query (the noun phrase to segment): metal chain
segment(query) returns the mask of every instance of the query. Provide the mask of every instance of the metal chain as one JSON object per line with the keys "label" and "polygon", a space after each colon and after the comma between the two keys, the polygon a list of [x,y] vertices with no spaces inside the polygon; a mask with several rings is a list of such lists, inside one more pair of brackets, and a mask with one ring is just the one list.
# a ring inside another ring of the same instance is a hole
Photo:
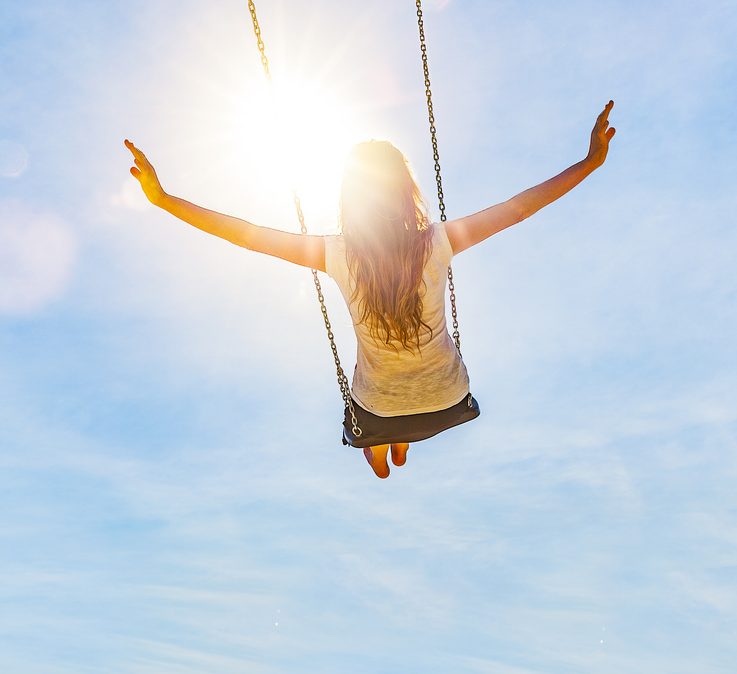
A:
{"label": "metal chain", "polygon": [[[320,283],[316,269],[311,269],[314,283],[335,364],[338,384],[343,399],[350,413],[353,433],[357,437],[362,436],[362,431],[359,427],[352,398],[350,392],[350,385],[340,362],[339,356]],[[265,53],[265,48],[260,29],[253,0],[248,0],[248,6],[251,16],[255,35],[264,73],[268,81],[272,82],[268,59]],[[294,203],[302,234],[306,236],[307,230],[299,194],[293,188],[292,193]]]}
{"label": "metal chain", "polygon": [[[417,15],[421,54],[430,133],[432,146],[440,216],[441,222],[446,222],[447,218],[446,214],[437,140],[428,62],[421,0],[416,0]],[[452,335],[459,354],[461,353],[459,325],[456,304],[456,297],[452,268],[449,264],[447,273],[452,315],[453,331]]]}

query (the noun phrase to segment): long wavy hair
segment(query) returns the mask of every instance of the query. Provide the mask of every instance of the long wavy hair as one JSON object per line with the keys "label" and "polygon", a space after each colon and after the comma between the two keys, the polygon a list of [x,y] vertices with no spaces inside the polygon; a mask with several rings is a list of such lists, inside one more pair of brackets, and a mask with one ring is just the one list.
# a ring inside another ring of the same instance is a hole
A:
{"label": "long wavy hair", "polygon": [[421,327],[432,330],[422,319],[423,304],[422,293],[426,290],[422,272],[432,250],[432,232],[423,198],[405,156],[389,141],[372,141],[357,144],[349,155],[342,181],[340,205],[340,228],[346,243],[347,262],[354,285],[351,302],[357,301],[361,322],[368,327],[371,337],[395,349],[398,342],[405,349],[412,351],[410,344],[416,344],[419,352]]}

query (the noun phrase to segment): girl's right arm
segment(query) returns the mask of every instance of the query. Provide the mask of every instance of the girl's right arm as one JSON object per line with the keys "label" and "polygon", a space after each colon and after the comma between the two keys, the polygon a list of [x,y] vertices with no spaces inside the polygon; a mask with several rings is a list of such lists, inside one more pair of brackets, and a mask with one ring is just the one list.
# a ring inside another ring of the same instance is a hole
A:
{"label": "girl's right arm", "polygon": [[206,232],[248,249],[280,258],[298,265],[325,271],[324,236],[297,234],[256,225],[245,220],[207,209],[185,200],[166,193],[162,188],[154,169],[142,151],[127,139],[125,144],[133,155],[135,166],[130,169],[131,174],[138,180],[146,196],[152,204],[163,209],[180,219]]}
{"label": "girl's right arm", "polygon": [[608,115],[613,106],[613,101],[609,101],[598,117],[592,131],[589,153],[585,159],[573,165],[558,175],[507,200],[470,216],[446,222],[445,227],[454,255],[525,219],[571,190],[605,161],[609,143],[615,132],[613,127],[608,129]]}

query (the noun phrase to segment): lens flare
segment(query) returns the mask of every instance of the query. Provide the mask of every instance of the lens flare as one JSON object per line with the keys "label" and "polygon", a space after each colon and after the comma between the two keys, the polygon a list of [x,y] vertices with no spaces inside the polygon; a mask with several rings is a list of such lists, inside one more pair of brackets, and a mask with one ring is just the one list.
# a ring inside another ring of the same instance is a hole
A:
{"label": "lens flare", "polygon": [[249,88],[252,95],[240,103],[232,132],[235,142],[246,152],[256,156],[264,177],[280,182],[285,191],[295,189],[310,207],[311,212],[318,212],[322,218],[327,214],[336,215],[340,181],[346,155],[353,145],[363,139],[360,129],[359,114],[346,102],[316,82],[301,78],[280,77],[271,84],[264,82]]}

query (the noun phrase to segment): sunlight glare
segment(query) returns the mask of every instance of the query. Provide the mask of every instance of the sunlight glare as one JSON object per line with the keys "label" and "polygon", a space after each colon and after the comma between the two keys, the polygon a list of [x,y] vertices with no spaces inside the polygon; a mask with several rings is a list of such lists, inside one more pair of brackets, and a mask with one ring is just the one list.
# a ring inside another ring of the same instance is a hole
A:
{"label": "sunlight glare", "polygon": [[255,156],[265,175],[278,180],[286,192],[296,189],[307,208],[321,220],[334,216],[337,212],[341,176],[346,155],[353,144],[363,139],[356,113],[346,102],[318,83],[302,78],[291,78],[280,75],[270,87],[265,81],[259,85],[250,87],[249,100],[240,102],[244,114],[236,117],[238,123],[232,134],[242,151]]}

